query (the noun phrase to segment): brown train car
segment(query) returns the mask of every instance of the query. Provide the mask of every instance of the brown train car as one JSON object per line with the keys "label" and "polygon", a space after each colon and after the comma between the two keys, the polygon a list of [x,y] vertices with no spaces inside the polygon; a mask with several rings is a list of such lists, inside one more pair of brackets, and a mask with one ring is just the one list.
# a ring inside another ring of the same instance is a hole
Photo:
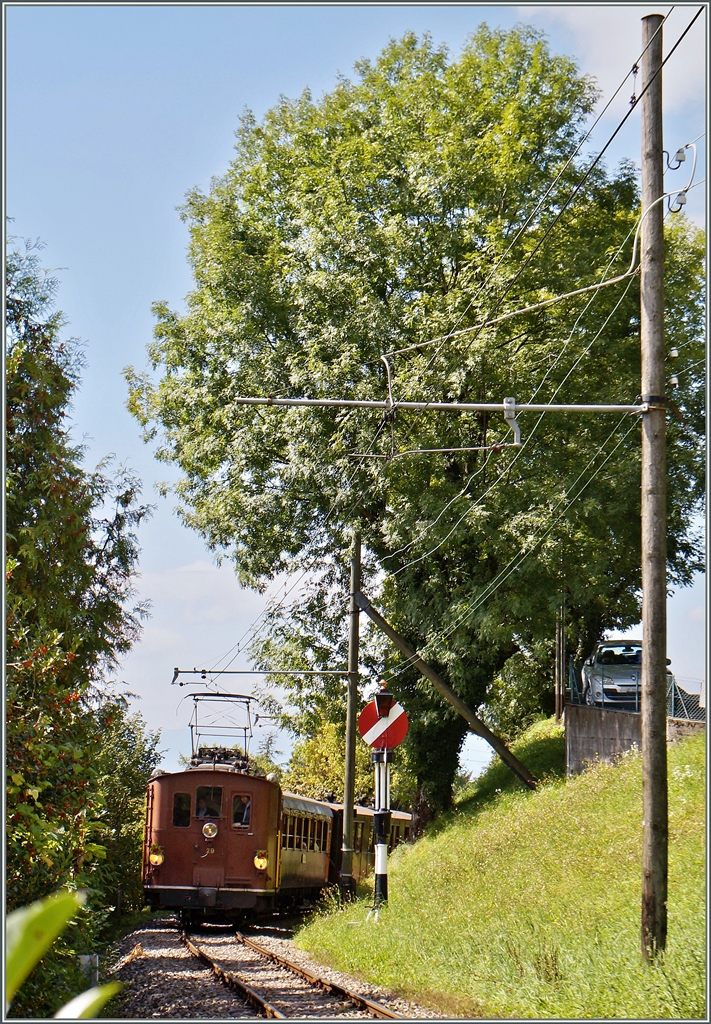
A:
{"label": "brown train car", "polygon": [[281,814],[281,793],[278,784],[261,777],[245,774],[233,768],[217,764],[154,776],[148,783],[143,871],[143,884],[147,902],[154,908],[168,907],[184,912],[186,917],[237,916],[247,910],[265,910],[273,906],[278,884],[279,861],[278,824]]}

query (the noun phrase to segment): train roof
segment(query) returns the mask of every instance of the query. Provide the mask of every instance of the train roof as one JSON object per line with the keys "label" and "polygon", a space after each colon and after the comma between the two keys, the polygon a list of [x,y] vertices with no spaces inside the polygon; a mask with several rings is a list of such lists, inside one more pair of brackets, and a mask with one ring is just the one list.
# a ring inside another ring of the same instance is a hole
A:
{"label": "train roof", "polygon": [[[375,812],[373,807],[355,804],[354,811],[367,816],[373,816]],[[389,812],[393,818],[410,820],[412,815],[408,812],[392,809]],[[338,804],[329,802],[329,806],[335,811],[343,811],[344,804]]]}
{"label": "train roof", "polygon": [[162,777],[175,777],[189,775],[199,772],[217,772],[240,776],[251,779],[255,779],[275,784],[275,780],[258,773],[246,771],[230,765],[210,762],[205,762],[193,765],[189,765],[182,769],[175,771],[169,771],[162,769],[155,770],[148,781],[152,781]]}
{"label": "train roof", "polygon": [[283,794],[283,807],[285,812],[292,812],[311,817],[317,817],[329,819],[333,817],[333,809],[328,803],[284,791]]}

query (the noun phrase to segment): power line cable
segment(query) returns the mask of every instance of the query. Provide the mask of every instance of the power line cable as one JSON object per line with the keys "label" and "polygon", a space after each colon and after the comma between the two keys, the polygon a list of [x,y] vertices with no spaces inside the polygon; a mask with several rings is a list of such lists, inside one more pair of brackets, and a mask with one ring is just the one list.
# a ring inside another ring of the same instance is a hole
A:
{"label": "power line cable", "polygon": [[[552,402],[581,361],[589,352],[626,296],[632,283],[630,279],[627,287],[598,331],[591,341],[580,354],[556,389],[551,398]],[[558,354],[529,400],[529,403],[533,401],[559,362],[571,341],[574,334],[581,320],[597,296],[598,290],[591,297],[586,305],[579,314],[563,347]],[[384,557],[384,561],[406,550],[418,541],[422,540],[433,526],[438,522],[444,512],[465,493],[470,481],[468,481],[458,495],[454,496],[447,504],[434,522],[430,524],[420,536],[390,555]],[[428,553],[398,569],[394,575],[433,553],[449,538],[469,512],[478,506],[486,495],[497,485],[499,481],[494,481],[490,488],[484,493],[474,506],[470,506],[443,541]],[[604,276],[622,251],[633,233],[635,233],[635,247],[641,219],[636,229],[633,227],[610,259],[603,273],[603,281],[599,284],[590,287],[598,288],[605,283]],[[545,415],[544,412],[537,420],[522,446],[518,450],[514,458],[509,465],[508,470],[511,469],[536,432]],[[683,191],[687,191],[696,186],[690,182]],[[686,144],[685,148],[692,146],[694,142]],[[631,268],[634,264],[635,259],[633,253]],[[666,219],[669,211],[665,211],[664,218]],[[668,194],[675,194],[676,190]]]}
{"label": "power line cable", "polygon": [[[506,285],[493,310],[494,314],[500,309],[505,297],[530,263],[572,202],[581,190],[595,168],[656,78],[705,8],[701,7],[684,30],[640,94],[614,130],[601,150],[589,165],[582,178],[575,187],[539,240],[524,261],[522,265]],[[446,335],[422,373],[428,370],[451,335]],[[669,15],[657,27],[659,32]],[[469,343],[468,349],[476,339],[477,334]],[[651,45],[651,38],[647,46]]]}
{"label": "power line cable", "polygon": [[[481,505],[485,497],[498,485],[504,473],[479,497],[474,505],[470,506],[442,541],[424,555],[407,563],[391,574],[396,575],[432,554],[445,543],[467,515]],[[557,387],[550,400],[554,400],[572,372],[582,359],[589,351],[607,325],[626,295],[632,283],[631,279],[626,289],[592,340],[578,358],[564,379]],[[585,308],[579,315],[564,345],[553,364],[549,368],[529,401],[532,402],[562,357],[582,317],[597,296],[597,291],[590,299]],[[507,468],[507,474],[512,468],[532,439],[545,415],[543,412],[538,418],[523,444],[517,451]],[[631,231],[611,259],[603,273],[607,272],[630,236]],[[418,539],[422,540],[429,531],[429,526]],[[449,502],[446,508],[459,498],[459,494]]]}
{"label": "power line cable", "polygon": [[[422,656],[433,642],[441,642],[449,638],[462,622],[469,618],[524,562],[550,533],[584,491],[594,480],[637,425],[634,421],[614,448],[559,514],[551,525],[544,532],[538,531],[527,548],[520,550],[486,587],[473,604],[443,633],[438,634],[429,641],[418,656]],[[624,420],[624,416],[572,484],[573,488],[585,474]],[[413,659],[407,659],[392,671],[385,674],[385,678],[393,678],[411,664]],[[565,498],[561,500],[552,512],[555,512]]]}
{"label": "power line cable", "polygon": [[[551,194],[555,186],[578,154],[624,86],[631,74],[636,75],[639,63],[659,31],[674,9],[673,5],[642,52],[624,77],[611,97],[590,128],[580,141],[578,145],[559,172],[544,194],[494,266],[486,279],[480,286],[464,310],[459,316],[452,330],[454,331],[483,290],[490,282],[506,257],[532,222],[536,215],[542,208],[545,201]],[[451,331],[443,340],[448,340],[452,333]]]}
{"label": "power line cable", "polygon": [[[232,664],[246,643],[250,643],[254,639],[251,635],[261,619],[273,613],[282,607],[287,598],[313,568],[313,564],[304,569],[296,581],[287,589],[285,584],[285,593],[276,604],[270,601],[253,621],[237,642],[223,655],[216,661],[208,672],[217,671],[217,666],[236,648],[236,652],[232,659],[223,667],[223,671]],[[369,447],[368,452],[372,449],[385,425],[386,421],[384,418],[379,425]],[[349,487],[363,463],[364,457],[355,468],[344,486]],[[338,505],[338,499],[332,505],[323,524],[326,524]],[[346,516],[351,512],[355,505],[355,500],[346,512]]]}

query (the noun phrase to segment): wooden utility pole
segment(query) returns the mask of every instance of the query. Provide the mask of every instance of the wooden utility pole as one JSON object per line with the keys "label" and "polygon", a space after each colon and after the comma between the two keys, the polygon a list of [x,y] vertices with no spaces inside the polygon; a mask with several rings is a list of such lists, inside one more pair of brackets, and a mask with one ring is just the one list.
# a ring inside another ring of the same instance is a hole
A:
{"label": "wooden utility pole", "polygon": [[348,656],[348,688],[346,730],[342,859],[340,877],[340,888],[343,896],[354,891],[352,867],[354,828],[356,733],[358,706],[359,661],[359,609],[356,599],[361,583],[361,537],[357,531],[354,535],[351,562],[349,647]]}
{"label": "wooden utility pole", "polygon": [[643,645],[641,706],[643,790],[643,870],[641,932],[642,952],[648,961],[665,948],[667,923],[668,821],[666,727],[666,480],[663,202],[656,202],[663,193],[662,68],[662,15],[654,14],[643,17],[642,98],[642,147],[641,346],[642,400],[649,404],[649,410],[642,414],[641,485],[642,586]]}
{"label": "wooden utility pole", "polygon": [[368,599],[361,593],[357,593],[356,598],[358,605],[385,634],[392,640],[394,644],[420,673],[426,677],[467,722],[471,731],[485,739],[499,755],[504,763],[521,779],[528,788],[534,790],[537,785],[537,780],[522,762],[518,760],[501,739],[492,732],[438,674],[431,666],[427,664],[397,631],[375,610]]}

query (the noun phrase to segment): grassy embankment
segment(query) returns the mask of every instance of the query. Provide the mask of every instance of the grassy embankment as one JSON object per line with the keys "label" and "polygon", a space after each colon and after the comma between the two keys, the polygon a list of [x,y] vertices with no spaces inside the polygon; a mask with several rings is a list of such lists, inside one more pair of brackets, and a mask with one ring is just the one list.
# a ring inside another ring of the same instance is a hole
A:
{"label": "grassy embankment", "polygon": [[377,923],[365,920],[370,899],[314,918],[297,936],[298,944],[323,961],[453,1016],[535,1018],[704,1018],[705,959],[705,735],[669,747],[670,847],[668,944],[666,954],[651,968],[640,956],[641,826],[641,771],[639,754],[633,751],[614,766],[597,765],[567,782],[563,777],[563,733],[550,722],[538,722],[513,746],[519,756],[543,782],[536,793],[527,792],[498,759],[458,802],[457,809],[412,846],[400,848],[390,860],[390,901]]}

